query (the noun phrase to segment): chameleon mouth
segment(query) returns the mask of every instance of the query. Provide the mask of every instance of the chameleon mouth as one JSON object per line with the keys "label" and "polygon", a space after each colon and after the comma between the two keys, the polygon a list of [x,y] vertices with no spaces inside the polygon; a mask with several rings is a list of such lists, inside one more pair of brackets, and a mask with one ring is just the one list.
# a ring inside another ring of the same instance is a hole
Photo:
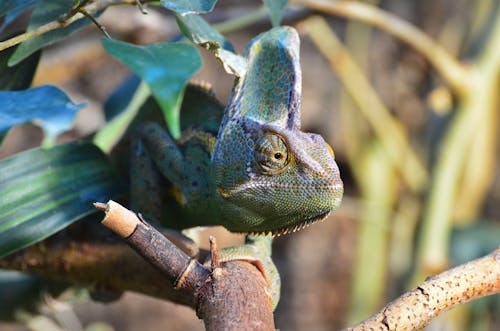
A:
{"label": "chameleon mouth", "polygon": [[260,235],[266,235],[271,234],[274,238],[274,236],[279,237],[279,236],[298,231],[303,229],[309,226],[309,225],[319,221],[323,221],[329,215],[331,211],[326,212],[308,219],[296,225],[292,226],[288,226],[276,229],[277,230],[261,231],[252,232],[249,234]]}

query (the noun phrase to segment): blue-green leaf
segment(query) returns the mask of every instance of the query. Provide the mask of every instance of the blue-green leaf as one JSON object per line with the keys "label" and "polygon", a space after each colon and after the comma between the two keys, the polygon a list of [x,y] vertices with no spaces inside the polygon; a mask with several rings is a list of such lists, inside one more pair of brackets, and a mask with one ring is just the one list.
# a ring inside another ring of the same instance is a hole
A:
{"label": "blue-green leaf", "polygon": [[226,71],[231,74],[241,77],[244,73],[246,69],[246,59],[234,53],[234,49],[230,42],[216,30],[212,27],[201,17],[197,15],[191,14],[182,16],[178,15],[176,17],[178,25],[183,34],[194,43],[199,45],[214,53],[214,54],[222,63]]}
{"label": "blue-green leaf", "polygon": [[92,203],[96,201],[105,201],[116,198],[123,189],[118,185],[119,181],[113,172],[105,155],[94,145],[87,143],[72,143],[48,149],[39,148],[30,150],[0,161],[0,258],[15,251],[44,239],[84,216],[95,211]]}
{"label": "blue-green leaf", "polygon": [[78,110],[82,108],[85,104],[84,103],[74,104],[64,92],[53,86],[42,86],[22,91],[0,91],[0,137],[2,137],[11,127],[28,122],[33,122],[41,127],[45,133],[45,142],[52,142],[59,134],[71,128],[75,116]]}
{"label": "blue-green leaf", "polygon": [[32,8],[36,4],[37,0],[2,0],[0,3],[0,18],[5,15],[3,22],[0,25],[0,32],[7,26],[16,18],[21,14],[26,11]]}
{"label": "blue-green leaf", "polygon": [[273,26],[279,26],[281,22],[283,16],[283,12],[285,7],[287,3],[287,0],[263,0],[264,5],[268,8],[271,21]]}
{"label": "blue-green leaf", "polygon": [[198,51],[194,46],[183,43],[171,43],[167,42],[147,45],[143,46],[137,46],[123,42],[107,39],[103,39],[103,44],[107,52],[131,69],[135,73],[143,79],[148,85],[153,95],[161,107],[163,111],[167,125],[172,135],[177,139],[180,135],[179,112],[184,88],[191,77],[195,73],[200,69],[202,62]]}
{"label": "blue-green leaf", "polygon": [[206,13],[212,11],[214,7],[217,0],[161,0],[162,5],[166,8],[180,14]]}
{"label": "blue-green leaf", "polygon": [[[15,65],[39,49],[56,42],[64,38],[71,33],[80,28],[86,25],[90,22],[88,19],[80,19],[65,27],[57,29],[28,40],[21,44],[10,59],[8,63],[11,66]],[[32,14],[30,24],[29,22],[28,31],[32,31],[45,24],[58,19],[63,15],[70,11],[74,0],[39,0],[39,2]]]}
{"label": "blue-green leaf", "polygon": [[0,17],[13,12],[23,12],[31,8],[37,1],[38,0],[2,0],[0,3]]}

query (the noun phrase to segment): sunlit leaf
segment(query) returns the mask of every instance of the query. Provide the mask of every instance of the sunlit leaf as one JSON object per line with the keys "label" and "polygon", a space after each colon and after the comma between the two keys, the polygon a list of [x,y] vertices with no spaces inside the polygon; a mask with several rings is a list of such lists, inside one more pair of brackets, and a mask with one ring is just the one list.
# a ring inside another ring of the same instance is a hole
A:
{"label": "sunlit leaf", "polygon": [[131,91],[131,97],[127,99],[127,103],[117,116],[116,116],[97,132],[94,137],[93,142],[104,152],[109,153],[111,150],[118,142],[125,133],[135,118],[142,106],[151,95],[150,89],[144,81],[140,81],[139,85],[135,90]]}
{"label": "sunlit leaf", "polygon": [[212,11],[217,1],[218,0],[161,0],[162,5],[166,8],[180,14],[206,13]]}
{"label": "sunlit leaf", "polygon": [[153,95],[163,110],[167,125],[172,135],[176,138],[180,136],[179,113],[180,105],[182,98],[183,90],[192,75],[200,69],[202,62],[198,51],[194,46],[183,43],[171,43],[167,42],[147,45],[143,46],[137,46],[123,42],[107,39],[103,39],[103,44],[106,50],[114,57],[128,67],[145,81],[148,85]]}
{"label": "sunlit leaf", "polygon": [[115,176],[106,157],[96,146],[86,143],[72,143],[48,149],[41,148],[30,150],[0,161],[0,257],[4,256],[46,238],[84,216],[95,211],[92,203],[96,201],[106,201],[110,199],[116,199],[122,188],[118,187],[120,182]]}
{"label": "sunlit leaf", "polygon": [[283,16],[283,12],[285,7],[287,3],[287,0],[263,0],[264,5],[268,8],[271,20],[273,26],[279,26],[281,22]]}
{"label": "sunlit leaf", "polygon": [[45,131],[45,142],[52,142],[59,134],[71,128],[74,118],[78,111],[85,105],[84,103],[74,104],[64,92],[53,86],[48,85],[21,91],[0,91],[0,137],[2,137],[8,130],[14,126],[28,122],[32,122],[40,126]]}
{"label": "sunlit leaf", "polygon": [[182,32],[188,39],[214,53],[214,54],[223,64],[226,71],[237,76],[242,76],[246,69],[246,60],[242,57],[234,53],[234,48],[228,40],[212,27],[201,17],[193,14],[194,15],[178,15],[176,16],[178,24]]}
{"label": "sunlit leaf", "polygon": [[[64,38],[71,33],[91,22],[87,19],[81,19],[74,22],[66,27],[57,29],[25,41],[18,47],[10,59],[8,63],[10,66],[15,65],[39,49],[56,42]],[[32,14],[30,24],[29,22],[28,31],[32,31],[49,22],[58,20],[61,16],[69,12],[73,4],[74,0],[39,0],[39,2]]]}

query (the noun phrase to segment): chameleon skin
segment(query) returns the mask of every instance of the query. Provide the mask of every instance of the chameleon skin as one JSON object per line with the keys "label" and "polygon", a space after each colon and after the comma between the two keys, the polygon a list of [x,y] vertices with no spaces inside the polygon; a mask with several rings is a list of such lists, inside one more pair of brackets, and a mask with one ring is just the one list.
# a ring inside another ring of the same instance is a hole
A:
{"label": "chameleon skin", "polygon": [[[132,144],[131,179],[133,209],[140,212],[149,220],[155,220],[170,228],[178,230],[196,226],[222,225],[230,231],[258,234],[281,234],[299,229],[310,223],[324,218],[340,204],[343,192],[343,186],[332,150],[320,135],[302,132],[300,128],[301,73],[299,61],[299,37],[292,27],[278,27],[258,36],[251,41],[244,53],[248,63],[247,72],[236,80],[228,106],[224,109],[207,89],[190,85],[186,91],[181,111],[182,137],[175,142],[158,124],[150,123],[142,126]],[[279,275],[271,259],[271,237],[249,235],[245,245],[227,248],[221,252],[221,260],[246,260],[255,264],[267,279],[274,305],[278,303],[280,282]]]}
{"label": "chameleon skin", "polygon": [[[248,61],[248,69],[245,75],[236,80],[230,100],[224,112],[221,124],[218,103],[207,98],[206,102],[208,109],[201,106],[182,107],[183,136],[176,142],[158,125],[148,124],[141,129],[139,138],[134,145],[134,158],[132,164],[132,201],[137,204],[137,209],[145,214],[152,214],[153,219],[165,219],[169,226],[179,229],[201,225],[221,225],[234,232],[279,234],[298,229],[311,222],[324,218],[340,204],[343,188],[338,169],[331,149],[320,135],[301,132],[300,127],[301,74],[299,60],[299,37],[292,27],[279,27],[262,34],[251,41],[244,53]],[[157,198],[161,195],[162,176],[173,186],[171,190],[178,203],[162,211],[164,203]],[[175,224],[168,223],[174,218]]]}
{"label": "chameleon skin", "polygon": [[300,127],[301,76],[299,60],[299,39],[297,33],[290,26],[273,29],[257,37],[250,43],[245,52],[248,62],[248,72],[235,85],[229,104],[226,109],[212,157],[215,185],[220,196],[221,216],[225,219],[224,226],[233,231],[282,233],[299,228],[308,223],[325,217],[340,204],[343,188],[338,169],[331,149],[319,135],[301,132]]}

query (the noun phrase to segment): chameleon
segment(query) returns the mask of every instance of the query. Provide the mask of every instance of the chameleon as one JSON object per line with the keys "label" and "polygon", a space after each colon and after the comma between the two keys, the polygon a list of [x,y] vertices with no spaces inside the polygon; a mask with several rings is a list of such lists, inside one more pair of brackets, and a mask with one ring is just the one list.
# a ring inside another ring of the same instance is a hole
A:
{"label": "chameleon", "polygon": [[131,176],[131,199],[135,208],[148,218],[160,220],[170,228],[180,229],[198,226],[222,225],[230,231],[249,234],[244,245],[227,248],[221,252],[222,260],[252,260],[266,278],[271,289],[274,305],[279,298],[279,276],[271,259],[271,237],[300,229],[323,218],[339,206],[343,193],[343,185],[332,149],[320,135],[301,131],[301,70],[299,60],[299,37],[293,27],[275,27],[259,35],[250,41],[243,54],[247,61],[247,70],[236,79],[227,106],[223,107],[208,89],[190,87],[186,90],[181,111],[182,136],[175,141],[159,124],[145,123],[138,131],[132,145]]}

